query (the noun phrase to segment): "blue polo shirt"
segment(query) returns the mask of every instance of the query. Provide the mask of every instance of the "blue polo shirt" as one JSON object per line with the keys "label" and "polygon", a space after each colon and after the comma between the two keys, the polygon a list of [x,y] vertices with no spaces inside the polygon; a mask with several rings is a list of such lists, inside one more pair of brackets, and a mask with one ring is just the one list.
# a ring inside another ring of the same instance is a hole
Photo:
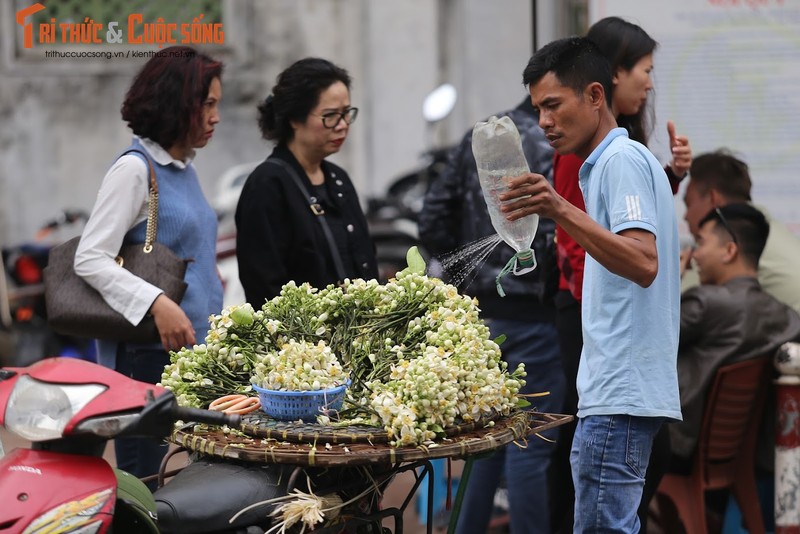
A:
{"label": "blue polo shirt", "polygon": [[679,332],[680,306],[679,243],[673,197],[666,174],[660,164],[644,145],[629,139],[626,129],[614,128],[590,155],[580,169],[580,184],[588,214],[603,227],[615,233],[631,228],[642,229],[655,235],[658,258],[658,274],[650,287],[644,288],[627,279],[612,273],[587,254],[585,264],[582,311],[584,344],[577,378],[578,416],[627,414],[636,416],[663,417],[680,420],[681,416],[676,364]]}

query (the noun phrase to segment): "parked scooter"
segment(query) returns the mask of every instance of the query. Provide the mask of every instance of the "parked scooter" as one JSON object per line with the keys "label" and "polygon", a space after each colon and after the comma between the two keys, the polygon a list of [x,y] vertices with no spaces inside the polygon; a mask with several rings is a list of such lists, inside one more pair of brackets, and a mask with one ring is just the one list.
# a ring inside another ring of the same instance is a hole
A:
{"label": "parked scooter", "polygon": [[[141,480],[110,466],[102,457],[107,442],[118,436],[142,436],[162,438],[172,433],[176,420],[239,428],[241,416],[179,406],[173,393],[163,388],[131,379],[98,364],[70,358],[50,358],[25,368],[0,368],[0,426],[33,443],[30,448],[16,448],[0,459],[0,532],[7,533],[159,533],[193,533],[260,534],[274,526],[270,514],[276,505],[261,505],[239,514],[250,505],[287,495],[297,477],[292,475],[295,466],[245,464],[200,458],[179,472],[165,485],[152,494]],[[343,500],[371,485],[353,471],[345,469],[312,471],[315,495],[337,493]],[[357,521],[357,525],[315,530],[327,533],[380,533],[380,519]]]}
{"label": "parked scooter", "polygon": [[0,317],[11,341],[0,355],[0,364],[24,366],[46,357],[60,355],[93,360],[94,356],[94,346],[90,341],[57,334],[50,329],[47,323],[44,295],[43,270],[47,263],[49,252],[52,247],[79,232],[89,215],[79,210],[64,210],[59,216],[45,223],[38,231],[33,240],[2,248],[2,266],[0,288]]}
{"label": "parked scooter", "polygon": [[157,532],[155,503],[152,495],[143,483],[134,477],[113,469],[102,458],[106,442],[118,435],[141,435],[163,437],[170,433],[176,420],[194,421],[212,424],[238,426],[239,417],[217,412],[179,407],[172,393],[154,385],[135,381],[102,366],[70,358],[50,358],[26,368],[5,368],[0,371],[0,425],[32,443],[31,449],[16,448],[0,461],[0,499],[4,504],[0,509],[0,529],[4,532],[109,532],[113,524],[113,532]]}
{"label": "parked scooter", "polygon": [[[368,199],[367,216],[371,236],[376,246],[380,281],[386,281],[406,266],[406,252],[412,246],[419,246],[419,237],[417,227],[417,217],[423,206],[424,198],[429,186],[441,173],[446,163],[451,146],[429,148],[424,152],[421,164],[413,170],[402,175],[389,186],[385,197]],[[428,95],[423,104],[423,115],[428,127],[428,137],[432,137],[431,131],[434,126],[448,116],[454,107],[457,99],[457,90],[450,84],[443,84]],[[424,257],[428,259],[426,252],[420,249]],[[427,144],[434,145],[430,139]]]}

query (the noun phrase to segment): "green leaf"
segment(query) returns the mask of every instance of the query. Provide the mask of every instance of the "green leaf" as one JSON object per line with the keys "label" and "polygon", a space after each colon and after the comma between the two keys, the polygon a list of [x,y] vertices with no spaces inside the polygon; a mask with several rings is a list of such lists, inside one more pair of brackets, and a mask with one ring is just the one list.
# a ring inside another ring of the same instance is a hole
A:
{"label": "green leaf", "polygon": [[517,407],[520,408],[526,408],[532,405],[531,404],[531,403],[525,399],[520,397],[517,401]]}
{"label": "green leaf", "polygon": [[493,341],[499,346],[507,339],[507,336],[504,334],[500,334],[502,335],[497,336]]}
{"label": "green leaf", "polygon": [[425,274],[426,266],[425,261],[419,252],[417,246],[411,246],[407,252],[406,257],[408,268],[412,273],[419,274]]}
{"label": "green leaf", "polygon": [[254,320],[252,311],[249,307],[243,306],[238,308],[231,312],[230,316],[234,323],[241,325],[249,325],[253,324]]}

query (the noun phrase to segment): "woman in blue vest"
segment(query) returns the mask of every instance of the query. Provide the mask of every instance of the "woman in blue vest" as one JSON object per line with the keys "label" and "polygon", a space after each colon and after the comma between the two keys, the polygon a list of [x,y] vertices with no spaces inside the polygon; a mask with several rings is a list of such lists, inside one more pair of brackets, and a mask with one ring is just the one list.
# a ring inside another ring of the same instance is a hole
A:
{"label": "woman in blue vest", "polygon": [[[135,78],[122,105],[122,117],[134,134],[132,144],[119,155],[104,177],[93,209],[77,250],[74,265],[76,273],[99,292],[107,303],[133,324],[137,324],[148,314],[152,315],[160,336],[161,344],[137,345],[106,341],[98,342],[99,362],[139,381],[159,383],[165,365],[169,363],[169,351],[202,342],[208,328],[208,315],[221,312],[222,304],[222,285],[216,270],[215,252],[217,225],[215,213],[203,195],[192,161],[196,150],[209,142],[219,121],[222,64],[188,47],[176,46],[162,50],[148,61]],[[114,260],[123,244],[144,242],[149,193],[149,168],[152,164],[159,191],[157,240],[182,258],[191,258],[185,277],[188,287],[181,303],[174,302],[159,289],[119,266]],[[114,441],[118,468],[140,477],[156,474],[167,448],[166,444],[140,438],[118,438]]]}

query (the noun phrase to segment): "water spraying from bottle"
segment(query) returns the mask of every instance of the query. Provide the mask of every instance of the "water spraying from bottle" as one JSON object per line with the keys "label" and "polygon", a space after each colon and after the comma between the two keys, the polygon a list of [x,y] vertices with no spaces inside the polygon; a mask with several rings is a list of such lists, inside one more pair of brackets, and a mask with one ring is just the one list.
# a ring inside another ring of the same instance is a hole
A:
{"label": "water spraying from bottle", "polygon": [[496,277],[496,284],[499,295],[505,296],[500,279],[512,271],[515,275],[522,275],[535,269],[537,265],[534,253],[531,248],[538,226],[539,217],[535,213],[510,222],[500,210],[503,203],[498,199],[499,195],[507,191],[509,179],[529,172],[529,167],[523,152],[519,133],[513,121],[507,116],[500,118],[493,116],[487,121],[476,123],[473,129],[472,147],[477,166],[480,183],[488,209],[492,224],[499,236],[517,252]]}

